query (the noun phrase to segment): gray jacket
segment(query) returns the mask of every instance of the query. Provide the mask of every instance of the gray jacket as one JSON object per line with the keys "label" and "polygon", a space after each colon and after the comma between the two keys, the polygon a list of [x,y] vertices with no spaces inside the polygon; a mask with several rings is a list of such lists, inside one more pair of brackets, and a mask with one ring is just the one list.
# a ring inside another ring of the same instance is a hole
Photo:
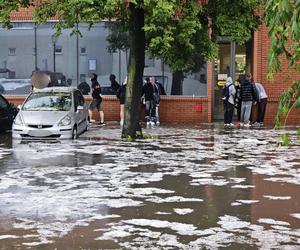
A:
{"label": "gray jacket", "polygon": [[[229,95],[228,102],[234,105],[234,101],[236,92],[236,90],[231,77],[228,77],[226,81],[226,86],[229,86]],[[231,86],[228,85],[232,84],[231,85]]]}

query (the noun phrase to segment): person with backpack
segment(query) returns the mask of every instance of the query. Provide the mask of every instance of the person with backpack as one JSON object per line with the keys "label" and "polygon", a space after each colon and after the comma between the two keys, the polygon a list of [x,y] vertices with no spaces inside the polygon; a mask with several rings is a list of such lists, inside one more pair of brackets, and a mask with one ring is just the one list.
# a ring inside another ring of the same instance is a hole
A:
{"label": "person with backpack", "polygon": [[246,74],[245,80],[244,81],[241,86],[241,98],[242,102],[241,111],[241,119],[240,126],[250,127],[250,117],[252,108],[252,104],[255,105],[258,98],[257,97],[257,92],[255,86],[252,81],[252,77],[251,74]]}
{"label": "person with backpack", "polygon": [[232,127],[235,125],[232,123],[233,117],[234,109],[236,90],[231,77],[228,77],[224,86],[222,90],[222,97],[224,109],[224,127]]}

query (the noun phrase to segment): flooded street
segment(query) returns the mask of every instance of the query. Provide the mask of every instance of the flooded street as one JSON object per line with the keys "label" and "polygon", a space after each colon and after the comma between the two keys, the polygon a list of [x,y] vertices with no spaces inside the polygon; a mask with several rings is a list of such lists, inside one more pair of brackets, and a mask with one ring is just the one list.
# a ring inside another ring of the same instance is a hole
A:
{"label": "flooded street", "polygon": [[43,142],[28,142],[12,141],[10,133],[0,134],[0,249],[175,249],[217,249],[221,248],[234,249],[300,249],[300,145],[294,130],[290,130],[293,144],[289,147],[277,147],[279,134],[283,132],[270,129],[225,129],[208,125],[204,127],[161,127],[153,129],[145,129],[143,133],[151,133],[155,138],[136,142],[120,141],[120,128],[112,126],[92,129],[75,141]]}

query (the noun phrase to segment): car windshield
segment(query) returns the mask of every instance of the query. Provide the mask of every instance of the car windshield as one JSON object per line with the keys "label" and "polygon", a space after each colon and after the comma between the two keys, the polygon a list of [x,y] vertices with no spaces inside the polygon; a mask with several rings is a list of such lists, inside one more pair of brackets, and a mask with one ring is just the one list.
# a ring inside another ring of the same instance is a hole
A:
{"label": "car windshield", "polygon": [[66,93],[44,92],[40,92],[38,93],[32,93],[24,104],[22,109],[26,111],[69,111],[71,108],[72,99],[70,93]]}

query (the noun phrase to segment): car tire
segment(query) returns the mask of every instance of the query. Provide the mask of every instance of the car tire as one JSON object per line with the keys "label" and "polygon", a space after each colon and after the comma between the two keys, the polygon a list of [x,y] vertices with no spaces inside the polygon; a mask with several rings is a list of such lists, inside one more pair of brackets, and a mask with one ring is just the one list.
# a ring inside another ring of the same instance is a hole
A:
{"label": "car tire", "polygon": [[77,127],[76,125],[75,125],[72,131],[72,139],[77,139],[78,138]]}

